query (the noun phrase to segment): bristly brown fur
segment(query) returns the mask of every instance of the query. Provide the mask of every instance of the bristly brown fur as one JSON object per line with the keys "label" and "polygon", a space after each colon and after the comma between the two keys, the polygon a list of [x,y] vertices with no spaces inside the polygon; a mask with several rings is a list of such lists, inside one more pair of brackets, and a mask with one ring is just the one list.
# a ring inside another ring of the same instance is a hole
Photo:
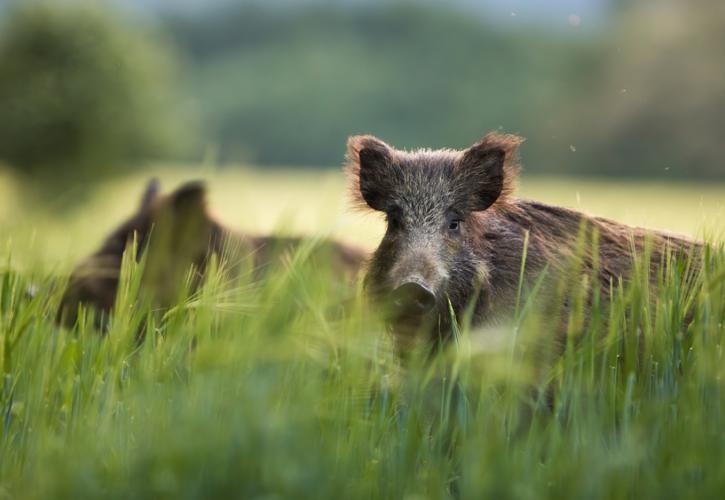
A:
{"label": "bristly brown fur", "polygon": [[613,286],[629,281],[638,258],[649,255],[653,291],[658,271],[673,258],[692,258],[692,267],[696,272],[703,243],[687,238],[629,226],[564,208],[515,197],[514,193],[519,170],[518,149],[523,140],[515,135],[491,133],[466,150],[432,150],[400,151],[371,136],[351,137],[348,143],[347,170],[355,204],[386,213],[387,229],[368,267],[364,283],[372,296],[382,300],[395,310],[393,330],[404,335],[420,331],[420,323],[433,318],[428,334],[446,338],[450,331],[450,310],[459,315],[472,305],[472,322],[479,324],[509,316],[517,302],[521,277],[530,288],[541,278],[546,278],[541,297],[554,293],[562,276],[577,272],[605,302]]}

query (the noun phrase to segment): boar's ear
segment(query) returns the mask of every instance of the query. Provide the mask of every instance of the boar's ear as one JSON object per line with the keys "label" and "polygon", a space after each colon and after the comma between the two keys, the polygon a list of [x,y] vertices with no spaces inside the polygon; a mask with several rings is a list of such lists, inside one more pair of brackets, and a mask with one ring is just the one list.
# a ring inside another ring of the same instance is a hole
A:
{"label": "boar's ear", "polygon": [[175,214],[180,217],[195,217],[205,213],[206,209],[206,191],[203,182],[199,181],[192,181],[181,186],[170,195],[171,206]]}
{"label": "boar's ear", "polygon": [[[207,212],[205,187],[202,182],[195,181],[184,184],[171,193],[160,206],[155,215],[155,240],[158,248],[167,248],[163,245],[176,245],[169,250],[173,252],[183,252],[187,249],[196,247],[197,242],[206,246],[208,240],[206,232],[210,227],[211,220]],[[161,246],[158,245],[161,240]]]}
{"label": "boar's ear", "polygon": [[489,134],[480,141],[464,151],[457,169],[457,180],[464,197],[461,201],[465,209],[472,211],[480,211],[485,210],[495,203],[500,197],[509,195],[513,190],[515,185],[518,169],[516,160],[518,147],[522,141],[518,136],[499,134]]}
{"label": "boar's ear", "polygon": [[152,204],[158,197],[160,189],[160,183],[158,178],[153,178],[149,180],[141,199],[140,207],[139,207],[141,211],[148,210]]}
{"label": "boar's ear", "polygon": [[498,148],[484,148],[477,144],[467,150],[461,160],[458,180],[465,194],[464,204],[469,211],[482,211],[490,207],[499,197],[503,189],[504,169],[504,161],[505,155],[504,151]]}
{"label": "boar's ear", "polygon": [[392,173],[393,152],[392,148],[380,140],[372,136],[351,136],[347,143],[347,171],[351,178],[353,197],[357,200],[366,204],[372,209],[384,211],[388,208],[388,201],[390,197],[393,184],[391,179]]}

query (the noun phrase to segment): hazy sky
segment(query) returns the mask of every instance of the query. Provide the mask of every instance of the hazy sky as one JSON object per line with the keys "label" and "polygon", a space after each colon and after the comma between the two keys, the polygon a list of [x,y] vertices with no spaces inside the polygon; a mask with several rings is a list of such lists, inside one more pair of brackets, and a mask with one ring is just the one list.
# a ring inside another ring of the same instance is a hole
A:
{"label": "hazy sky", "polygon": [[[564,28],[574,25],[583,27],[596,24],[602,19],[611,0],[422,0],[435,5],[448,5],[489,16],[494,16],[500,20],[511,19],[504,24],[516,25],[532,23]],[[212,6],[234,3],[234,0],[115,0],[126,6],[131,4],[138,8],[153,10],[182,10],[189,11],[207,9]],[[385,3],[385,0],[256,0],[257,3],[279,5],[298,5],[303,3],[342,4]],[[420,4],[421,0],[406,0],[412,4]],[[250,0],[236,0],[240,2],[250,3]]]}
{"label": "hazy sky", "polygon": [[[398,3],[409,3],[416,6],[425,3],[437,6],[448,6],[461,9],[468,13],[492,19],[502,28],[525,28],[535,25],[557,30],[586,30],[597,26],[606,19],[607,11],[613,0],[397,0]],[[144,13],[183,12],[189,14],[234,3],[241,4],[255,3],[270,6],[282,7],[309,4],[352,5],[392,3],[393,0],[107,0],[121,7]],[[23,0],[0,0],[0,16],[6,7]],[[52,0],[56,2],[72,2],[77,0]]]}

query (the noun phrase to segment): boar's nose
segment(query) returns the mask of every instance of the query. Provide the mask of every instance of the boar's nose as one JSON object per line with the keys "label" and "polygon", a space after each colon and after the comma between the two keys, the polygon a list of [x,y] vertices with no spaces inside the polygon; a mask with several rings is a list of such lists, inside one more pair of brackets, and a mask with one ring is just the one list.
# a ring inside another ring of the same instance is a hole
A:
{"label": "boar's nose", "polygon": [[409,282],[403,284],[392,291],[392,299],[394,306],[402,311],[423,314],[430,311],[435,305],[436,301],[433,292],[425,286],[415,282]]}

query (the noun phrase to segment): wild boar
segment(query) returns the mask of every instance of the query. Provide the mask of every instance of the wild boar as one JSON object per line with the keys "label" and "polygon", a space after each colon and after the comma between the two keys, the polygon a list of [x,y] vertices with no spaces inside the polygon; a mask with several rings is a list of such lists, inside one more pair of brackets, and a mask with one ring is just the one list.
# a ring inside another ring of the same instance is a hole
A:
{"label": "wild boar", "polygon": [[[57,319],[68,327],[77,322],[77,313],[81,304],[95,310],[98,326],[102,326],[115,303],[123,254],[135,237],[137,252],[134,258],[139,261],[144,251],[146,255],[142,285],[146,294],[160,307],[167,307],[175,302],[188,272],[193,266],[198,285],[211,256],[224,254],[227,259],[251,260],[255,277],[260,278],[286,251],[294,251],[304,240],[298,237],[258,236],[238,233],[225,228],[207,212],[204,185],[199,182],[188,182],[166,196],[159,195],[159,182],[153,179],[147,186],[136,213],[112,232],[97,251],[78,265],[72,273],[61,301]],[[344,281],[356,275],[366,259],[366,253],[361,249],[328,239],[316,245],[310,258],[334,270]]]}
{"label": "wild boar", "polygon": [[374,297],[392,306],[391,325],[402,342],[412,336],[438,340],[447,338],[451,332],[450,309],[459,317],[470,304],[474,326],[509,316],[515,307],[525,247],[524,281],[530,285],[544,272],[556,277],[576,254],[582,228],[590,235],[598,233],[598,251],[584,252],[582,274],[595,272],[604,297],[608,296],[610,286],[630,275],[635,253],[642,253],[646,241],[652,240],[652,266],[657,266],[671,253],[685,256],[700,247],[699,243],[686,238],[629,226],[564,208],[515,197],[514,192],[519,169],[518,148],[523,140],[517,136],[491,133],[464,151],[450,149],[401,151],[372,136],[353,136],[348,139],[346,169],[349,176],[352,195],[357,204],[384,214],[387,222],[386,232],[372,258],[365,277],[365,287]]}

